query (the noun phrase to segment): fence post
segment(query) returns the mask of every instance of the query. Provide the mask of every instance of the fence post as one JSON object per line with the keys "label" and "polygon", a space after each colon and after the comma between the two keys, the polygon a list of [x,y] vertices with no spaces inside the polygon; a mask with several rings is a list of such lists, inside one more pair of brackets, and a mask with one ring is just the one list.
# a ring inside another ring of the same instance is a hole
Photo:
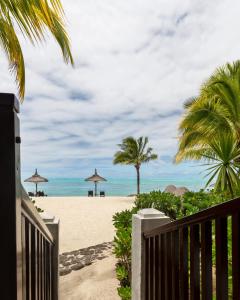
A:
{"label": "fence post", "polygon": [[0,217],[1,239],[0,251],[1,265],[0,275],[1,279],[0,287],[1,299],[22,300],[22,271],[21,258],[22,254],[21,243],[21,207],[20,184],[20,147],[19,122],[17,114],[19,111],[19,104],[14,94],[0,93],[0,137],[1,141],[0,146],[0,182],[1,186],[0,191]]}
{"label": "fence post", "polygon": [[144,300],[145,298],[145,253],[145,246],[143,234],[147,231],[151,230],[162,225],[170,222],[170,219],[161,212],[157,210],[152,208],[144,209],[138,211],[138,213],[133,215],[132,220],[132,283],[131,281],[132,288],[132,300]]}
{"label": "fence post", "polygon": [[44,212],[40,214],[42,218],[49,230],[52,235],[54,240],[54,244],[52,256],[52,264],[53,276],[52,280],[53,296],[53,300],[58,300],[59,298],[59,222],[60,224],[59,219]]}

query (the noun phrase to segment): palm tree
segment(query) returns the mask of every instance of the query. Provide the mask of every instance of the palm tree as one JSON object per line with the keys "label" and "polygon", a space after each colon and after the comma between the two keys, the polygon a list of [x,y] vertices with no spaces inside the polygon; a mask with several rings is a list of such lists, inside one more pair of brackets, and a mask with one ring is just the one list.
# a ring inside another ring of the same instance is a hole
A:
{"label": "palm tree", "polygon": [[185,152],[184,159],[204,160],[209,167],[207,169],[208,173],[205,177],[209,177],[207,182],[206,187],[209,186],[212,181],[215,181],[214,188],[217,191],[222,191],[229,192],[233,198],[239,190],[240,186],[239,171],[240,165],[239,161],[240,157],[240,149],[238,143],[236,139],[233,135],[229,134],[225,134],[220,136],[215,136],[212,140],[206,139],[205,146],[188,148]]}
{"label": "palm tree", "polygon": [[[179,162],[186,159],[194,159],[199,160],[205,157],[201,154],[210,149],[211,162],[214,155],[216,164],[216,168],[211,169],[216,171],[212,173],[213,177],[218,176],[219,180],[217,179],[215,188],[227,189],[232,193],[231,189],[236,189],[237,178],[232,185],[229,180],[233,180],[236,176],[239,177],[239,168],[237,173],[239,159],[237,150],[240,149],[240,60],[231,64],[227,64],[222,67],[217,69],[213,74],[202,86],[198,97],[191,99],[185,103],[185,113],[179,127],[180,131],[179,148],[175,160]],[[229,139],[231,140],[232,147],[231,149]],[[225,169],[231,167],[229,172]],[[226,149],[224,144],[229,146]]]}
{"label": "palm tree", "polygon": [[115,153],[113,163],[116,164],[134,165],[136,169],[137,175],[137,194],[141,193],[140,192],[140,168],[142,163],[146,163],[152,160],[156,160],[158,156],[157,155],[152,153],[153,149],[150,147],[147,148],[148,141],[148,137],[141,137],[137,139],[135,139],[132,137],[128,137],[124,139],[123,138],[122,144],[117,145],[119,146],[121,150]]}
{"label": "palm tree", "polygon": [[185,113],[179,127],[180,133],[179,149],[176,157],[176,161],[180,161],[183,159],[188,148],[202,145],[204,148],[204,144],[207,139],[211,140],[217,133],[219,137],[223,134],[233,134],[240,143],[240,60],[217,69],[209,79],[201,87],[199,96],[188,101],[185,105]]}
{"label": "palm tree", "polygon": [[9,62],[10,71],[14,72],[17,84],[18,84],[19,96],[22,101],[25,91],[25,70],[24,59],[20,43],[16,33],[15,27],[19,28],[24,37],[28,38],[32,44],[43,41],[45,37],[46,29],[49,30],[59,45],[61,49],[63,56],[65,62],[73,64],[73,60],[70,48],[68,36],[65,30],[63,19],[64,15],[63,9],[60,0],[0,0],[0,43],[2,48],[6,54]]}

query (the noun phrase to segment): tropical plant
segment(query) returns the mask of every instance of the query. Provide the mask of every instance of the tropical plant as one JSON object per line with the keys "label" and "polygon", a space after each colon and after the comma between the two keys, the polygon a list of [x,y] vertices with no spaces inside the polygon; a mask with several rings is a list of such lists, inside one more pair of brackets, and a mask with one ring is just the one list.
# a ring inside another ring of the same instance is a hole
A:
{"label": "tropical plant", "polygon": [[153,192],[140,194],[136,199],[134,204],[137,209],[138,210],[146,208],[154,208],[162,212],[168,216],[172,219],[176,219],[179,216],[181,207],[181,198],[170,193],[167,193],[159,191],[151,191]]}
{"label": "tropical plant", "polygon": [[16,31],[16,27],[18,27],[23,36],[29,39],[31,43],[35,45],[36,43],[45,39],[46,29],[48,29],[60,46],[65,62],[73,64],[73,60],[70,48],[68,36],[65,30],[63,18],[64,18],[64,13],[60,0],[0,0],[0,44],[7,56],[9,63],[10,70],[15,74],[16,81],[18,85],[19,95],[22,100],[25,92],[25,70],[24,59],[20,43]]}
{"label": "tropical plant", "polygon": [[227,133],[221,136],[217,136],[213,139],[208,141],[208,145],[199,149],[190,149],[185,153],[185,157],[198,159],[200,158],[204,159],[209,167],[207,169],[209,178],[207,182],[206,186],[209,186],[212,181],[216,179],[215,185],[215,189],[219,191],[228,191],[232,197],[235,196],[240,186],[239,171],[240,165],[239,161],[240,157],[240,150],[239,145],[236,139],[230,134]]}
{"label": "tropical plant", "polygon": [[[208,192],[201,190],[198,192],[186,192],[181,198],[173,195],[173,194],[159,191],[155,191],[138,195],[135,200],[133,209],[116,213],[113,217],[113,223],[116,229],[116,233],[113,244],[114,252],[117,258],[116,273],[117,278],[121,284],[118,288],[118,293],[122,300],[131,300],[131,255],[132,223],[132,214],[135,214],[138,210],[146,208],[154,208],[159,210],[172,219],[179,219],[184,216],[187,216],[227,200],[228,195],[212,191]],[[214,250],[215,244],[213,244],[213,258],[215,254]],[[231,240],[229,240],[229,244],[231,244]]]}
{"label": "tropical plant", "polygon": [[136,169],[137,175],[137,194],[141,193],[140,192],[140,170],[141,164],[146,163],[152,160],[156,160],[157,158],[157,154],[152,153],[153,149],[150,147],[147,148],[148,141],[148,137],[141,137],[137,139],[136,139],[132,137],[128,137],[124,139],[123,138],[122,144],[117,145],[119,146],[121,150],[115,153],[113,164],[117,164],[134,165]]}
{"label": "tropical plant", "polygon": [[113,223],[116,229],[116,234],[114,238],[113,247],[113,252],[117,259],[116,271],[117,279],[119,280],[120,286],[117,290],[119,295],[122,300],[130,300],[131,298],[131,239],[131,234],[132,218],[132,214],[137,211],[133,209],[134,210],[127,210],[120,212],[116,213],[113,217]]}
{"label": "tropical plant", "polygon": [[[218,163],[231,165],[231,176],[232,182],[230,185],[228,171],[226,173],[223,168],[217,170],[209,175],[213,175],[212,180],[221,173],[221,180],[216,180],[216,188],[227,189],[231,190],[232,187],[237,188],[236,184],[238,175],[237,168],[237,163],[233,162],[233,156],[237,156],[237,149],[232,149],[240,147],[240,60],[231,64],[227,64],[222,67],[217,69],[213,74],[202,86],[198,97],[191,99],[185,103],[185,114],[179,126],[180,132],[179,149],[176,158],[176,163],[186,159],[206,159],[206,151],[210,151],[211,161],[217,162],[215,155],[219,159]],[[222,153],[219,152],[221,148]],[[214,155],[214,161],[212,158]],[[234,169],[234,175],[232,172]]]}

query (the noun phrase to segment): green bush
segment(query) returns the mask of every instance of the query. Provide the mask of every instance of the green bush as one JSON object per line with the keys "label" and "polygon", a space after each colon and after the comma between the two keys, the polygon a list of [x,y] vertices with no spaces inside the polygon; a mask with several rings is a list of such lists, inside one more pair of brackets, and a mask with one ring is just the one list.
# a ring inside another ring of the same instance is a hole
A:
{"label": "green bush", "polygon": [[123,300],[131,300],[131,288],[128,286],[124,287],[119,287],[118,290],[118,294],[121,298]]}
{"label": "green bush", "polygon": [[161,211],[172,219],[176,219],[179,214],[180,214],[181,204],[181,198],[173,195],[172,194],[159,191],[154,191],[147,194],[140,194],[136,199],[135,203],[135,208],[138,210],[145,208],[154,208]]}
{"label": "green bush", "polygon": [[[114,253],[118,260],[116,268],[116,276],[120,283],[120,287],[118,289],[118,293],[122,300],[131,300],[131,243],[132,221],[132,214],[136,213],[138,210],[146,208],[154,208],[159,210],[172,219],[176,219],[193,214],[202,210],[223,202],[229,198],[229,195],[216,193],[211,191],[207,192],[201,190],[198,192],[187,192],[182,197],[178,197],[171,194],[159,191],[155,191],[148,193],[138,195],[136,199],[132,210],[127,210],[117,213],[113,217],[113,223],[116,229],[116,234],[114,240]],[[213,257],[215,252],[213,248]]]}
{"label": "green bush", "polygon": [[116,234],[114,238],[114,244],[113,242],[114,247],[113,252],[118,260],[116,268],[116,272],[117,278],[120,282],[120,286],[118,289],[118,293],[120,297],[124,300],[130,300],[131,298],[131,239],[131,235],[132,231],[131,227],[132,223],[132,215],[134,212],[134,210],[126,210],[119,213],[116,213],[113,217],[113,223],[116,229]]}

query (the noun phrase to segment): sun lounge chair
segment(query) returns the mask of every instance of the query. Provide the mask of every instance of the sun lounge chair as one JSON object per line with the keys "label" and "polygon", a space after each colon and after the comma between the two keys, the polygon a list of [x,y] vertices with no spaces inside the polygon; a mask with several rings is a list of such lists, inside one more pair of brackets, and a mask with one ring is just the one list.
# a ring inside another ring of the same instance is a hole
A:
{"label": "sun lounge chair", "polygon": [[90,190],[88,192],[88,197],[93,197],[93,192],[94,191]]}
{"label": "sun lounge chair", "polygon": [[105,191],[100,191],[100,197],[105,197]]}

